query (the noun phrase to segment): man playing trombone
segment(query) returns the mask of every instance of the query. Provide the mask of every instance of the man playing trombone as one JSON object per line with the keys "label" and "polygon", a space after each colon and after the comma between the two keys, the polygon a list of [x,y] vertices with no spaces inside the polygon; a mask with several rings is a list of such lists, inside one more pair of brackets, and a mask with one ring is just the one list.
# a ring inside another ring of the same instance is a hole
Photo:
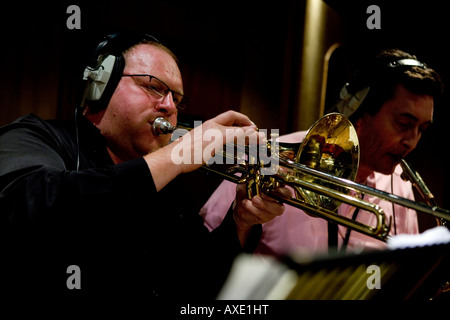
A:
{"label": "man playing trombone", "polygon": [[[239,203],[216,232],[208,233],[199,215],[176,201],[177,190],[170,189],[170,183],[177,175],[197,169],[209,159],[175,165],[171,160],[174,147],[190,150],[195,147],[194,140],[181,138],[169,145],[170,135],[157,135],[152,126],[157,117],[165,117],[172,125],[176,125],[178,110],[184,107],[183,83],[176,58],[172,52],[153,37],[144,34],[122,33],[106,37],[95,50],[93,60],[84,70],[86,87],[80,109],[76,111],[75,118],[68,123],[45,121],[33,115],[25,116],[0,129],[0,190],[2,262],[1,280],[3,293],[33,294],[34,300],[45,293],[60,296],[80,289],[77,293],[94,296],[107,295],[119,296],[142,295],[147,298],[215,298],[235,256],[244,250],[252,250],[252,246],[259,238],[261,224],[284,212],[284,205],[259,197]],[[198,146],[203,150],[228,143],[225,131],[238,129],[237,134],[264,140],[264,136],[246,116],[230,111],[211,119],[187,134],[194,139],[210,130],[222,132],[223,139],[209,140],[202,138]],[[211,277],[204,277],[204,269],[211,269]]]}
{"label": "man playing trombone", "polygon": [[[343,87],[335,110],[349,117],[355,128],[359,139],[360,149],[360,161],[356,179],[358,183],[408,199],[414,199],[411,183],[402,180],[400,162],[405,157],[416,147],[424,131],[432,124],[435,99],[441,94],[442,84],[439,75],[411,54],[396,49],[382,51],[372,59]],[[302,250],[316,253],[325,252],[331,248],[356,252],[364,250],[386,247],[384,242],[342,226],[336,228],[334,224],[328,224],[326,220],[311,216],[287,204],[285,214],[263,225],[263,232],[260,243],[257,249],[258,253],[280,255],[289,253],[294,250]],[[363,200],[379,205],[383,210],[390,225],[389,236],[404,233],[418,233],[417,213],[413,210],[369,195],[364,195]],[[227,208],[234,199],[234,185],[225,181],[215,192],[202,209],[201,213],[209,229],[214,229],[220,222]],[[338,214],[372,227],[376,218],[363,210],[343,203],[338,210]],[[307,132],[297,132],[279,138],[281,142],[301,142]]]}

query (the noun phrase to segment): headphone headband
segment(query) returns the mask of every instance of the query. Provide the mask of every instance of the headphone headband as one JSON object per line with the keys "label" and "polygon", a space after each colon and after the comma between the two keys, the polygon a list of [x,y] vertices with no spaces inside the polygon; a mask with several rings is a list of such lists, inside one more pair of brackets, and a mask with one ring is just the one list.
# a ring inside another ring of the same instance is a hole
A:
{"label": "headphone headband", "polygon": [[405,66],[410,67],[416,66],[421,68],[426,69],[427,68],[425,64],[415,59],[401,59],[388,63],[388,65],[387,66],[392,68]]}

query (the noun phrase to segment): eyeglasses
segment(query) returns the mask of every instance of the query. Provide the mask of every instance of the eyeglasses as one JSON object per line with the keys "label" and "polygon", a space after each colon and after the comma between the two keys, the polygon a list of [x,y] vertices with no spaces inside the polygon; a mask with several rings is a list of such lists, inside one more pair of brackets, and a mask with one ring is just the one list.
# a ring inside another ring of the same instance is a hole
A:
{"label": "eyeglasses", "polygon": [[147,74],[133,74],[129,75],[125,74],[121,76],[132,77],[147,77],[149,78],[148,82],[144,86],[149,94],[158,99],[162,99],[166,97],[170,92],[172,93],[173,101],[177,109],[181,110],[185,109],[187,101],[186,97],[183,95],[170,89],[165,83],[154,76]]}

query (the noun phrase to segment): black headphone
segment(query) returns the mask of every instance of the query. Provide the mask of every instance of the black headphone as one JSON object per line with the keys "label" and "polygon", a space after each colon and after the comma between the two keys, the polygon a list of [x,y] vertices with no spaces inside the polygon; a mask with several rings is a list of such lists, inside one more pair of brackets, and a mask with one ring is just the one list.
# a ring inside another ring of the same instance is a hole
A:
{"label": "black headphone", "polygon": [[161,42],[151,35],[143,33],[125,32],[107,35],[98,45],[95,50],[91,61],[84,71],[83,80],[87,81],[82,100],[81,105],[82,108],[87,100],[94,113],[106,108],[121,78],[125,65],[125,60],[123,56],[123,52],[135,45],[143,41],[150,43],[162,44]]}
{"label": "black headphone", "polygon": [[[368,94],[370,90],[370,86],[369,81],[362,80],[363,84],[359,83],[357,88],[357,85],[352,83],[346,83],[340,92],[340,99],[336,105],[337,111],[349,117],[354,114]],[[388,63],[384,66],[388,71],[402,67],[408,67],[406,68],[417,67],[425,69],[428,67],[425,64],[415,59],[409,58],[405,58],[393,61]],[[368,77],[370,77],[370,72],[366,72]],[[378,70],[374,70],[374,72],[379,72]]]}

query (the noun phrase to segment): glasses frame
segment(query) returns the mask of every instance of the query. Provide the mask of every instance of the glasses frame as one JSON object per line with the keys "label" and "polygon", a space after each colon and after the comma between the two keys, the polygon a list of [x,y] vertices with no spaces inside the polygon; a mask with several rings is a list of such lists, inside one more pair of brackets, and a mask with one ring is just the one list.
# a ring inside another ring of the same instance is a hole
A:
{"label": "glasses frame", "polygon": [[171,91],[173,97],[175,97],[181,102],[175,103],[175,101],[174,100],[175,105],[178,110],[184,110],[186,107],[187,102],[187,98],[182,94],[173,90],[171,90],[169,86],[164,82],[158,78],[152,75],[148,74],[124,74],[121,76],[126,77],[149,77],[149,83],[154,79],[160,82],[166,89],[164,93],[162,93],[152,88],[146,87],[148,91],[150,91],[156,93],[161,99],[165,98]]}

